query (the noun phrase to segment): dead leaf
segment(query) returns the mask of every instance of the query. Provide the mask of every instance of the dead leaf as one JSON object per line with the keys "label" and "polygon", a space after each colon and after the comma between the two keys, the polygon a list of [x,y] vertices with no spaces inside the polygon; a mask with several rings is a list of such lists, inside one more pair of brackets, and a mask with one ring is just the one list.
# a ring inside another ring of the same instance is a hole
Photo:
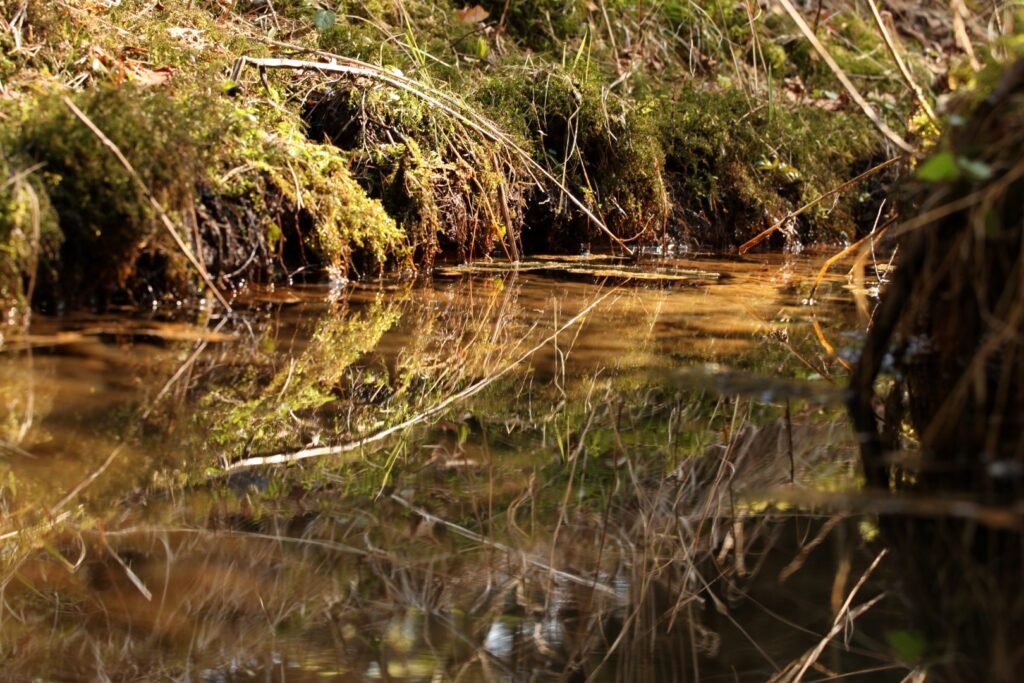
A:
{"label": "dead leaf", "polygon": [[470,7],[468,5],[460,9],[455,9],[456,15],[459,21],[466,24],[475,24],[484,21],[489,15],[489,11],[479,5]]}
{"label": "dead leaf", "polygon": [[132,81],[144,86],[154,86],[163,84],[170,80],[172,73],[171,69],[167,67],[163,67],[156,69],[152,69],[136,64],[129,67],[130,76]]}

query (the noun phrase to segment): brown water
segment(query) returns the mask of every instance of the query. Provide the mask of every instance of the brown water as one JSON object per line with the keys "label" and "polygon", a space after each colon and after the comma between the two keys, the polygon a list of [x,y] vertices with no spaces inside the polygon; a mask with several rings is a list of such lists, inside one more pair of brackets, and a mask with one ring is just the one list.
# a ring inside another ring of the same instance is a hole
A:
{"label": "brown water", "polygon": [[[0,610],[0,659],[10,680],[766,680],[806,669],[801,680],[900,680],[909,670],[897,660],[910,647],[898,604],[886,598],[852,622],[841,606],[853,591],[859,604],[883,594],[875,573],[854,589],[878,553],[871,519],[826,502],[859,488],[856,450],[841,404],[844,364],[862,324],[844,275],[829,275],[810,306],[804,303],[821,259],[811,255],[660,261],[638,267],[598,257],[439,270],[430,282],[374,282],[241,293],[233,320],[158,311],[151,317],[86,316],[34,321],[30,330],[7,334],[0,359],[0,461],[4,592]],[[845,629],[815,651],[838,617]]]}

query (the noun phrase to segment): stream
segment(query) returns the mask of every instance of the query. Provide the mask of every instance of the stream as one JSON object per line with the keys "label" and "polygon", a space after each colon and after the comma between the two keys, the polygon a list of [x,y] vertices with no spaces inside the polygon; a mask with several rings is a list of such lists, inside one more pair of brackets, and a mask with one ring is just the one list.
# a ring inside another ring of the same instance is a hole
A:
{"label": "stream", "polygon": [[232,317],[161,306],[147,316],[125,312],[34,319],[26,332],[8,334],[0,348],[0,661],[9,680],[350,681],[629,681],[904,680],[919,642],[886,578],[886,551],[863,504],[857,446],[845,414],[842,387],[865,328],[871,285],[836,267],[806,300],[826,255],[662,258],[638,265],[602,255],[437,268],[432,278],[240,290]]}

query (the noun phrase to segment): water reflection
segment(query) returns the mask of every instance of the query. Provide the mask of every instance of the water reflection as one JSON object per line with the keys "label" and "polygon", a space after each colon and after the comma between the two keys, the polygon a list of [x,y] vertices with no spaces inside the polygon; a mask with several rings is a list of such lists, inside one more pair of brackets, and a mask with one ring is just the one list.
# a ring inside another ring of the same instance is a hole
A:
{"label": "water reflection", "polygon": [[[767,680],[797,660],[823,676],[872,669],[872,680],[903,677],[878,633],[895,622],[885,603],[862,615],[846,643],[834,639],[809,658],[877,551],[860,517],[777,503],[793,492],[851,490],[858,486],[856,453],[833,382],[844,372],[836,351],[857,315],[838,278],[827,281],[814,308],[801,306],[801,287],[816,269],[812,258],[748,260],[661,261],[656,270],[597,260],[444,270],[434,282],[354,285],[342,292],[313,288],[247,294],[249,311],[224,325],[107,319],[37,320],[31,334],[8,337],[2,372],[4,597],[0,649],[9,666],[31,678],[62,680],[716,680]],[[327,448],[337,453],[284,466],[237,466],[254,459]],[[874,579],[859,589],[872,598],[881,592]]]}

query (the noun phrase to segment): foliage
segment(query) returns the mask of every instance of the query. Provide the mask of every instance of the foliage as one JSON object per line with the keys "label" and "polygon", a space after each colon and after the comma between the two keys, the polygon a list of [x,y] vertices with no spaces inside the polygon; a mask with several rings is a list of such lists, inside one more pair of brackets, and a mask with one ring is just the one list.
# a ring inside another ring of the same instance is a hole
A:
{"label": "foliage", "polygon": [[[24,137],[6,125],[5,153],[19,169],[45,158],[48,165],[32,186],[53,195],[55,239],[65,246],[41,264],[43,291],[55,301],[72,291],[84,301],[188,294],[197,280],[154,223],[150,210],[110,156],[81,160],[102,150],[59,104],[69,91],[137,164],[146,183],[184,226],[213,274],[270,281],[285,271],[313,265],[336,277],[393,267],[429,267],[441,254],[466,259],[537,249],[571,250],[608,239],[551,182],[539,179],[527,163],[437,106],[438,99],[495,120],[519,147],[575,194],[621,238],[648,242],[671,234],[693,245],[732,247],[749,233],[868,166],[883,154],[878,138],[840,96],[837,83],[783,13],[748,3],[715,2],[486,2],[459,7],[447,0],[321,3],[310,0],[152,5],[141,0],[127,0],[108,8],[73,9],[35,1],[2,5],[11,30],[0,31],[5,53],[0,65],[0,87],[11,93],[0,114],[11,125],[38,118]],[[904,88],[874,28],[855,7],[835,2],[818,36],[891,121],[913,117]],[[423,87],[419,94],[359,78],[324,85],[322,76],[297,71],[236,74],[230,68],[238,55],[330,58],[326,53],[361,59]],[[844,240],[871,212],[846,195],[833,210],[821,207],[803,215],[793,234],[801,240]],[[923,82],[920,60],[909,54],[910,70]],[[42,138],[58,129],[69,133],[50,143]],[[78,216],[75,196],[90,197]],[[19,265],[21,279],[36,266]]]}
{"label": "foliage", "polygon": [[[666,162],[674,195],[678,198],[684,237],[722,246],[744,241],[770,222],[866,169],[876,148],[874,132],[867,121],[853,114],[831,112],[812,106],[789,109],[752,105],[743,94],[726,87],[683,87],[675,100],[662,103],[661,135],[666,142]],[[855,227],[852,215],[855,199],[846,197],[829,209],[818,210],[802,228],[801,240],[827,239],[829,234],[853,234]]]}
{"label": "foliage", "polygon": [[[508,68],[483,83],[475,97],[494,118],[525,137],[533,156],[571,191],[584,199],[618,236],[633,240],[661,236],[667,219],[668,199],[663,179],[664,160],[656,122],[649,109],[611,93],[587,73],[586,65],[578,64],[573,70]],[[547,189],[554,197],[547,210],[529,216],[528,230],[541,233],[530,238],[535,249],[575,248],[599,237],[597,230],[561,196],[558,187]]]}
{"label": "foliage", "polygon": [[[159,226],[148,203],[140,196],[132,178],[92,132],[78,121],[56,94],[30,102],[19,114],[18,136],[7,143],[33,164],[41,164],[46,191],[58,218],[63,241],[58,260],[44,261],[41,265],[61,278],[60,289],[69,294],[95,287],[100,291],[126,286],[143,251],[158,249]],[[213,102],[192,97],[186,102],[168,96],[156,96],[129,86],[122,88],[105,87],[80,95],[78,104],[89,117],[103,122],[105,132],[118,147],[126,151],[141,180],[163,206],[177,213],[193,202],[195,182],[204,178],[213,143],[225,134],[227,123]],[[168,262],[169,270],[164,276],[169,282],[180,282],[185,275]]]}

